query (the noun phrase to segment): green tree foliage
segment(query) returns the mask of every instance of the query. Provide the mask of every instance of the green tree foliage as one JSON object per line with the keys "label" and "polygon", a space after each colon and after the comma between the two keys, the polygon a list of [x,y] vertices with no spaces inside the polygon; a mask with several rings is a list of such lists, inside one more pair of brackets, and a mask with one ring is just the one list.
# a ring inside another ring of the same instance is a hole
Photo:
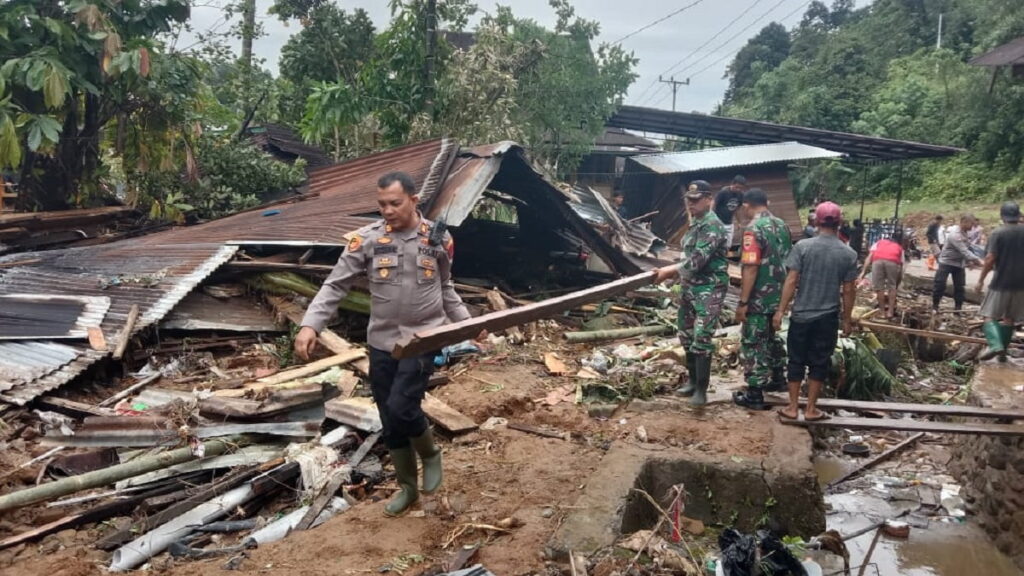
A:
{"label": "green tree foliage", "polygon": [[[429,91],[423,69],[426,56],[424,1],[392,2],[393,17],[389,26],[376,37],[372,55],[354,81],[342,78],[312,86],[302,123],[302,133],[309,140],[332,148],[337,157],[347,157],[432,136],[452,136],[469,145],[509,138],[521,141],[539,161],[557,171],[570,171],[595,140],[634,78],[635,59],[617,46],[601,45],[594,51],[591,46],[599,31],[598,23],[579,18],[566,0],[551,0],[558,21],[554,30],[547,30],[531,20],[517,19],[507,7],[483,18],[475,33],[476,43],[463,53],[440,41],[435,62],[435,91]],[[438,1],[440,29],[459,30],[475,8],[463,0]]]}
{"label": "green tree foliage", "polygon": [[203,135],[195,139],[195,172],[184,178],[176,166],[136,173],[129,181],[128,194],[134,204],[149,207],[150,218],[183,222],[189,217],[207,219],[220,217],[261,204],[269,199],[272,194],[296,187],[305,180],[302,160],[293,165],[277,162],[255,147],[228,136]]}
{"label": "green tree foliage", "polygon": [[[836,0],[830,7],[819,1],[811,2],[801,22],[787,33],[790,41],[788,56],[775,66],[760,66],[755,55],[763,52],[767,34],[778,35],[778,24],[769,25],[743,48],[729,68],[730,88],[719,111],[727,115],[964,147],[969,152],[952,160],[920,161],[871,168],[866,176],[870,193],[892,197],[897,187],[905,189],[905,196],[956,198],[975,197],[1001,198],[1024,188],[1024,83],[1005,70],[998,72],[989,94],[991,70],[967,65],[968,59],[1024,34],[1024,12],[1017,3],[993,0],[880,0],[856,10],[849,0]],[[824,179],[807,177],[831,189],[822,191],[839,200],[854,200],[862,193],[864,175],[859,173]],[[943,48],[935,48],[939,14],[943,17]],[[797,182],[810,190],[821,186],[812,182]]]}
{"label": "green tree foliage", "polygon": [[270,10],[284,20],[298,19],[303,29],[290,38],[282,49],[279,65],[282,83],[278,86],[283,95],[280,104],[280,119],[297,125],[305,109],[305,102],[317,84],[342,80],[348,85],[354,85],[363,65],[369,61],[373,53],[375,29],[367,13],[360,8],[349,13],[332,2],[301,0],[279,0]]}
{"label": "green tree foliage", "polygon": [[20,171],[23,198],[42,208],[61,208],[81,201],[95,190],[100,162],[102,129],[116,118],[136,114],[155,100],[151,91],[156,68],[164,72],[181,68],[177,63],[166,62],[155,36],[186,20],[190,9],[186,0],[122,0],[118,2],[78,0],[11,0],[0,6],[0,139],[0,166]]}
{"label": "green tree foliage", "polygon": [[728,68],[726,74],[729,80],[729,84],[724,100],[728,102],[736,100],[739,95],[752,87],[764,73],[775,69],[786,59],[789,54],[791,40],[788,31],[780,24],[773,22],[764,28],[747,43],[737,54],[735,58]]}

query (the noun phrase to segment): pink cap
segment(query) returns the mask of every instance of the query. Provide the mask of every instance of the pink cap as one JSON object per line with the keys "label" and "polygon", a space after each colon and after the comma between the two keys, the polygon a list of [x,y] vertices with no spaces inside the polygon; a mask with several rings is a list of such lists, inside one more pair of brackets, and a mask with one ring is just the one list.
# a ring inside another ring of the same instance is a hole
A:
{"label": "pink cap", "polygon": [[816,207],[815,216],[817,223],[822,224],[838,224],[841,220],[842,213],[840,206],[832,202],[822,202]]}

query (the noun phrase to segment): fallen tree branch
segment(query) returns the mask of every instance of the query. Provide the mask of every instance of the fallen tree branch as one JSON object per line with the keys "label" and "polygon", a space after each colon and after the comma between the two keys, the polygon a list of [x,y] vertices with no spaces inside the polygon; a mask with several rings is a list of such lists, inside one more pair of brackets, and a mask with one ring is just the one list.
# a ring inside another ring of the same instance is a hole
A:
{"label": "fallen tree branch", "polygon": [[865,462],[861,465],[838,478],[828,483],[827,488],[832,488],[870,468],[890,458],[899,452],[910,446],[925,435],[925,432],[920,432],[907,439],[875,457]]}

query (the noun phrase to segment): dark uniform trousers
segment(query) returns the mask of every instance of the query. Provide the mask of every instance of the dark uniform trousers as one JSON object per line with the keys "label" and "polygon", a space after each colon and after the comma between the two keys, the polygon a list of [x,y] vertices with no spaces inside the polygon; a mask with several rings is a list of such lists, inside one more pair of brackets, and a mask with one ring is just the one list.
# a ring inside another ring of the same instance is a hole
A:
{"label": "dark uniform trousers", "polygon": [[372,395],[377,406],[383,427],[382,434],[388,449],[408,448],[410,438],[422,435],[428,428],[427,419],[421,407],[421,402],[425,395],[429,378],[433,371],[433,354],[398,360],[393,358],[390,353],[370,346],[370,371],[369,375]]}

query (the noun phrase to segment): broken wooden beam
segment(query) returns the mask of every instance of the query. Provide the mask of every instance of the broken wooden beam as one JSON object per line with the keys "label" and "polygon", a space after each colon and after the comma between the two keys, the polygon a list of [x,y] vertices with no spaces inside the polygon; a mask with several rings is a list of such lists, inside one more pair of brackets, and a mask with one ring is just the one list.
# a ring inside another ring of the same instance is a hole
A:
{"label": "broken wooden beam", "polygon": [[564,432],[560,431],[556,432],[546,430],[528,425],[516,423],[508,423],[507,428],[536,435],[544,437],[565,440],[570,440],[572,435],[568,432]]}
{"label": "broken wooden beam", "polygon": [[74,513],[59,519],[12,536],[0,541],[0,550],[26,542],[32,541],[60,531],[77,528],[86,524],[102,522],[113,517],[129,514],[141,500],[142,496],[136,496],[122,498],[95,506],[87,510]]}
{"label": "broken wooden beam", "polygon": [[343,353],[339,354],[263,378],[258,379],[257,382],[268,386],[280,384],[315,375],[323,372],[333,367],[351,362],[366,357],[365,351],[358,349],[353,349]]}
{"label": "broken wooden beam", "polygon": [[295,527],[295,531],[301,531],[308,530],[323,510],[329,503],[337,492],[341,489],[342,485],[347,480],[347,475],[338,470],[320,493],[316,497],[312,502],[300,521]]}
{"label": "broken wooden beam", "polygon": [[980,344],[986,344],[987,341],[983,338],[979,337],[955,334],[930,330],[914,329],[900,325],[869,321],[867,320],[861,320],[856,323],[861,327],[876,331],[885,331],[898,333],[930,339]]}
{"label": "broken wooden beam", "polygon": [[393,357],[401,359],[422,355],[465,340],[477,337],[483,331],[498,331],[552,316],[584,304],[599,301],[652,283],[656,277],[657,271],[648,271],[580,291],[519,307],[492,313],[431,329],[421,331],[399,341],[392,353]]}
{"label": "broken wooden beam", "polygon": [[806,421],[802,420],[781,419],[783,424],[807,427],[845,428],[855,430],[889,430],[913,432],[925,432],[943,434],[961,434],[1007,436],[1024,436],[1024,426],[980,423],[953,423],[924,421],[908,419],[848,418],[842,418],[833,417],[825,420]]}
{"label": "broken wooden beam", "polygon": [[129,396],[144,387],[160,379],[163,375],[159,372],[143,377],[140,381],[134,384],[112,396],[100,402],[98,406],[103,407],[110,406]]}
{"label": "broken wooden beam", "polygon": [[859,466],[836,479],[828,483],[827,488],[831,488],[890,458],[911,445],[924,436],[925,432],[920,432],[907,439],[875,457],[865,462]]}
{"label": "broken wooden beam", "polygon": [[138,304],[132,304],[127,317],[126,322],[118,336],[118,342],[112,356],[114,360],[120,360],[122,357],[129,342],[140,312]]}
{"label": "broken wooden beam", "polygon": [[[500,311],[507,310],[508,307],[501,293],[496,290],[490,290],[485,295],[487,300],[494,311]],[[513,326],[506,329],[509,340],[514,344],[519,344],[525,341],[523,334],[518,327]]]}
{"label": "broken wooden beam", "polygon": [[475,430],[478,426],[473,420],[448,405],[444,402],[430,394],[426,393],[422,403],[422,408],[427,417],[449,432],[455,434],[459,434]]}
{"label": "broken wooden beam", "polygon": [[[267,300],[275,310],[293,324],[297,326],[301,326],[304,310],[292,301],[280,296],[267,295]],[[361,348],[347,341],[328,328],[324,328],[318,336],[318,342],[334,354],[341,354]],[[349,363],[361,376],[369,376],[369,361],[366,357]]]}
{"label": "broken wooden beam", "polygon": [[40,406],[77,417],[90,416],[113,416],[115,413],[113,409],[99,407],[58,397],[43,397],[35,399],[34,403]]}
{"label": "broken wooden beam", "polygon": [[[1019,419],[1024,420],[1024,411],[1020,410],[987,408],[967,405],[951,405],[860,401],[840,399],[819,399],[817,403],[818,408],[833,410],[838,409],[853,411],[893,412],[952,417],[972,417],[1014,420]],[[765,395],[765,402],[770,405],[779,406],[784,406],[788,404],[788,400],[783,397],[775,395]],[[799,401],[801,406],[806,406],[806,399],[802,397]]]}

